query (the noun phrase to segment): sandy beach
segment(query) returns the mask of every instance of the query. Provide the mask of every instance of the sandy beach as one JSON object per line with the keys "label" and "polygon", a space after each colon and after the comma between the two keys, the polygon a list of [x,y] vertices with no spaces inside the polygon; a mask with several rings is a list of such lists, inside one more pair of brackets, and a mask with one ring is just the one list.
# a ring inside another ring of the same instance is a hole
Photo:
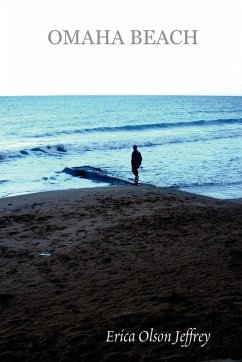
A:
{"label": "sandy beach", "polygon": [[[0,301],[0,362],[39,361],[48,362],[131,361],[136,362],[177,361],[242,360],[242,242],[242,202],[223,201],[170,189],[156,188],[152,186],[123,186],[50,192],[0,199],[0,248],[1,278]],[[184,346],[186,334],[191,331],[199,335]],[[154,341],[155,335],[164,340]],[[115,342],[115,332],[120,334]],[[209,337],[205,345],[205,334]]]}

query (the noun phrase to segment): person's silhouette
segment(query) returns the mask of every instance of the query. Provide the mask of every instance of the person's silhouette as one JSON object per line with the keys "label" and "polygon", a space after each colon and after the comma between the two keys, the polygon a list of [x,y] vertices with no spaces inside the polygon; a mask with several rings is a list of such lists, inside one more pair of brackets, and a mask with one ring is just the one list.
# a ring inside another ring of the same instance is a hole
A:
{"label": "person's silhouette", "polygon": [[140,152],[137,150],[137,146],[135,144],[133,147],[133,151],[131,157],[131,161],[132,171],[135,176],[135,184],[138,184],[139,177],[138,174],[138,169],[140,166],[142,161],[142,157]]}

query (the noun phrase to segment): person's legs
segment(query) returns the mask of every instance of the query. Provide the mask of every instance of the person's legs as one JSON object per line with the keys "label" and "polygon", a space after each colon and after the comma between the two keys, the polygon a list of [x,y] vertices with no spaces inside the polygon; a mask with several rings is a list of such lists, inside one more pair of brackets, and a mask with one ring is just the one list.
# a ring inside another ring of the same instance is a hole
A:
{"label": "person's legs", "polygon": [[136,167],[132,167],[132,171],[136,178],[137,176],[138,178],[138,168]]}
{"label": "person's legs", "polygon": [[139,184],[138,183],[138,168],[134,167],[132,167],[132,171],[135,176],[135,183]]}

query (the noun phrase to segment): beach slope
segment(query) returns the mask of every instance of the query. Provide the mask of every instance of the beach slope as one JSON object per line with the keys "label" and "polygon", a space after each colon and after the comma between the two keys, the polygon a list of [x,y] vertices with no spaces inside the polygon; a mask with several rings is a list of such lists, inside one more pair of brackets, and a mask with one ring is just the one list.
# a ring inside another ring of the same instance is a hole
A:
{"label": "beach slope", "polygon": [[[242,242],[242,204],[229,201],[222,201],[174,190],[143,185],[139,186],[118,186],[102,188],[60,191],[20,196],[0,200],[0,255],[1,271],[0,310],[0,358],[1,362],[12,361],[52,361],[98,361],[203,361],[221,359],[240,359],[242,355],[242,282]],[[204,346],[197,340],[184,347],[180,341],[172,344],[177,333],[186,333],[189,328],[198,333],[210,333],[210,338]],[[133,335],[134,340],[125,342],[120,339],[107,342],[108,331]],[[155,332],[170,335],[173,339],[155,342],[150,335]],[[147,341],[139,341],[141,331],[150,336]]]}

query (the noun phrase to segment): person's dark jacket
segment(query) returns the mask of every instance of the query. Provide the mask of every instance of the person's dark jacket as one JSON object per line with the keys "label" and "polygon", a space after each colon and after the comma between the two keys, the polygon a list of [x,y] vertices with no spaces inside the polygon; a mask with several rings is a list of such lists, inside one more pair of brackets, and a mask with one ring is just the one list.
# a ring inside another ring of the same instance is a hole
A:
{"label": "person's dark jacket", "polygon": [[140,164],[141,166],[142,158],[141,154],[138,150],[134,150],[132,153],[131,163],[132,167],[137,168],[139,168]]}

